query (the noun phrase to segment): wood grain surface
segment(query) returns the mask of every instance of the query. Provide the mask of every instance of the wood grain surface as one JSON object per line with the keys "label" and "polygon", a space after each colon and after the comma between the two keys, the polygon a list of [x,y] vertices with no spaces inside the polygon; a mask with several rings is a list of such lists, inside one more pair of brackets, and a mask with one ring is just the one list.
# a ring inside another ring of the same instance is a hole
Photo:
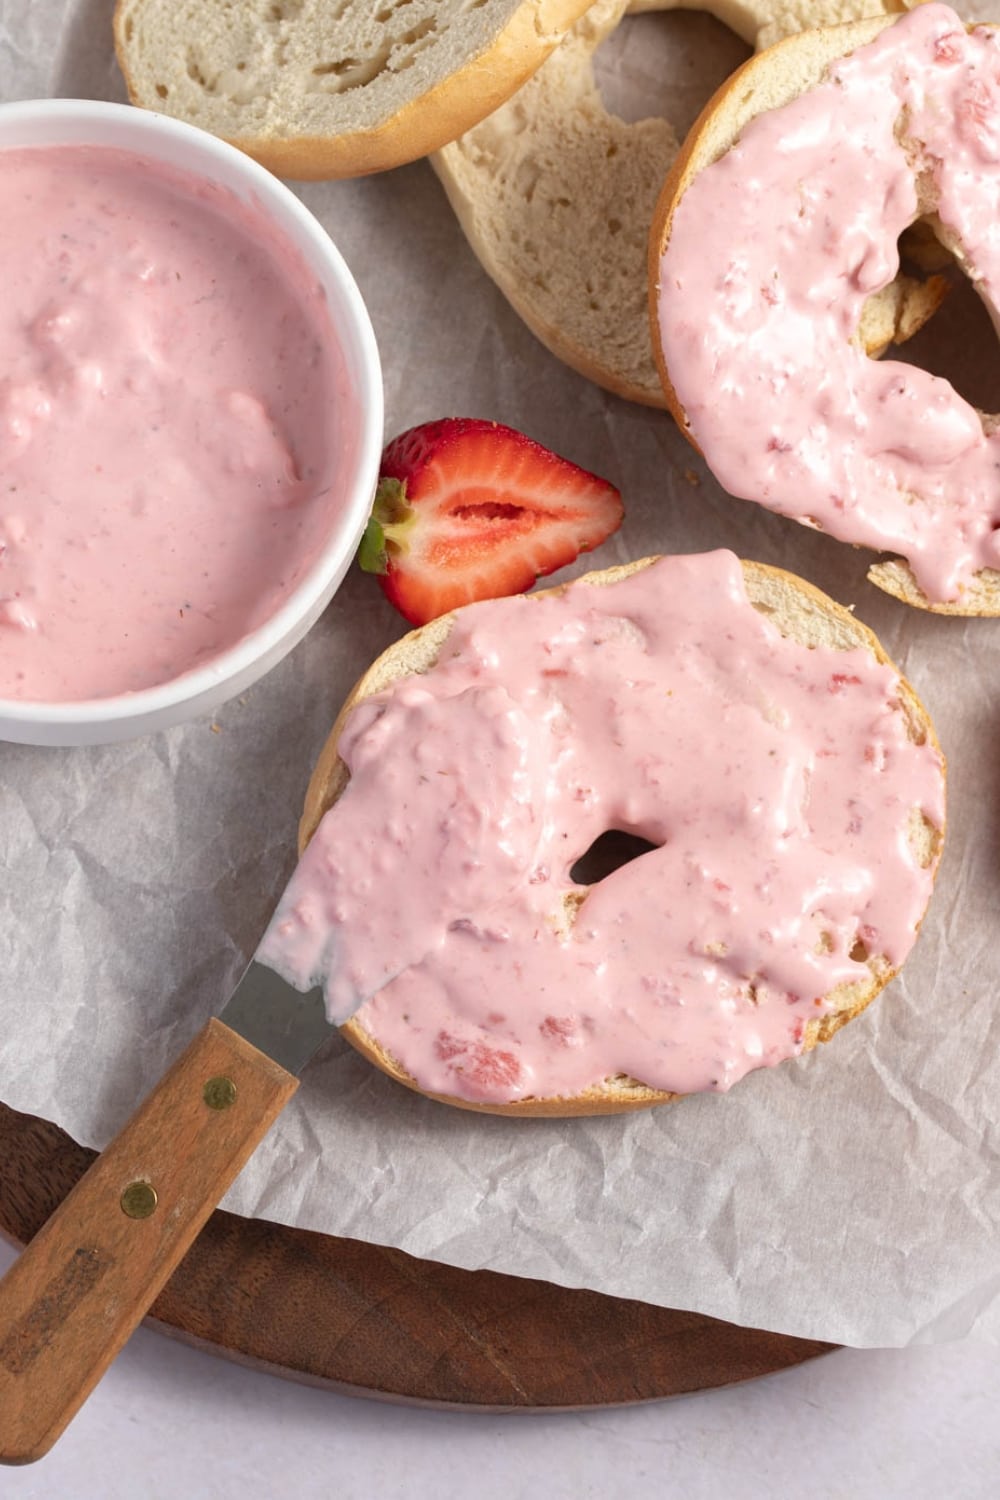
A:
{"label": "wood grain surface", "polygon": [[[335,1238],[215,1211],[153,1307],[152,1320],[162,1330],[236,1360],[313,1384],[393,1400],[480,1410],[557,1410],[647,1401],[759,1377],[829,1352],[833,1345],[738,1327],[715,1319],[497,1273],[463,1271],[355,1240]],[[18,1244],[30,1241],[95,1158],[54,1125],[0,1105],[0,1230]]]}
{"label": "wood grain surface", "polygon": [[[47,1452],[148,1310],[219,1201],[297,1087],[297,1079],[214,1018],[195,1037],[104,1152],[56,1199],[25,1253],[0,1282],[0,1463],[30,1463]],[[0,1155],[5,1175],[16,1156]]]}

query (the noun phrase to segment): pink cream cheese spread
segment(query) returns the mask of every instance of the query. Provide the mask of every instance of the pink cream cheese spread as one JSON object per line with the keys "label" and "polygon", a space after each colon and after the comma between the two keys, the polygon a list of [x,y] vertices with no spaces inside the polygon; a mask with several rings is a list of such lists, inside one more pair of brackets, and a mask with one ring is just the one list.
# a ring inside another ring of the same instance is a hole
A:
{"label": "pink cream cheese spread", "polygon": [[218,655],[265,621],[296,587],[329,533],[332,506],[330,425],[339,375],[325,299],[304,265],[258,207],[242,204],[233,193],[116,148],[60,147],[5,149],[0,157],[0,698],[58,701],[104,697],[163,683]]}
{"label": "pink cream cheese spread", "polygon": [[[356,1019],[427,1091],[487,1102],[571,1095],[620,1072],[667,1091],[725,1090],[747,1072],[799,1052],[806,1023],[824,1012],[831,989],[869,976],[855,944],[898,965],[910,949],[931,888],[934,870],[920,867],[906,832],[916,809],[942,828],[944,788],[940,753],[909,738],[897,695],[899,678],[864,649],[807,648],[786,638],[748,600],[740,563],[730,552],[664,559],[610,586],[574,585],[561,594],[475,604],[460,612],[434,667],[356,705],[338,742],[351,779],[304,853],[257,956],[304,989],[323,983],[332,1020]],[[658,846],[588,887],[575,886],[569,871],[594,841],[610,828],[637,833]]]}
{"label": "pink cream cheese spread", "polygon": [[970,32],[947,6],[922,5],[829,69],[827,80],[786,105],[753,119],[731,151],[697,175],[679,203],[659,270],[658,317],[664,359],[693,436],[726,489],[853,543],[903,555],[930,601],[953,601],[976,571],[1000,568],[1000,433],[942,379],[899,361],[871,361],[853,341],[866,297],[892,281],[898,269],[897,236],[918,217],[917,176],[923,174],[941,221],[960,244],[965,268],[993,315],[1000,304],[1000,36],[985,27]]}

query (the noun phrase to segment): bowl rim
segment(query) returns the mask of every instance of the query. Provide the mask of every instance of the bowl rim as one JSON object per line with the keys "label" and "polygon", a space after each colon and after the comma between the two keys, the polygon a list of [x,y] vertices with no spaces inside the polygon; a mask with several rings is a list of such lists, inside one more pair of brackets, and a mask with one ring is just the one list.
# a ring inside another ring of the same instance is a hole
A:
{"label": "bowl rim", "polygon": [[[193,718],[199,711],[198,700],[211,695],[213,706],[221,705],[217,690],[230,679],[243,678],[245,687],[279,661],[302,637],[295,630],[306,619],[309,629],[341,582],[366,525],[377,480],[383,442],[384,396],[380,356],[368,309],[342,253],[318,219],[282,180],[227,142],[194,125],[163,114],[112,101],[44,98],[0,103],[0,124],[50,120],[80,123],[114,120],[135,135],[135,144],[111,147],[143,154],[143,143],[166,136],[194,147],[202,159],[186,168],[194,177],[205,177],[205,158],[220,164],[219,184],[254,195],[265,215],[286,235],[291,222],[337,288],[350,321],[345,329],[336,328],[343,363],[358,366],[349,372],[357,401],[356,476],[339,523],[295,588],[272,615],[239,640],[207,661],[165,682],[130,692],[95,698],[60,701],[0,698],[0,741],[6,725],[30,729],[113,728],[133,720],[160,718],[162,728],[182,720],[176,710],[191,702]],[[254,667],[275,650],[280,654],[254,674]],[[91,145],[87,139],[39,144]],[[9,148],[0,140],[0,153]]]}

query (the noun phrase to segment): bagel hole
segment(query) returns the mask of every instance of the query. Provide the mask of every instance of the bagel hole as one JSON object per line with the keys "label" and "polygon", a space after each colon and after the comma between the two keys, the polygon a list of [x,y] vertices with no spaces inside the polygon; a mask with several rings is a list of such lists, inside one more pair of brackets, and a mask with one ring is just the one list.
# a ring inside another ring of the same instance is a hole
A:
{"label": "bagel hole", "polygon": [[601,834],[575,862],[570,869],[570,879],[575,884],[588,886],[598,883],[616,870],[661,847],[638,834],[618,829],[612,829]]}
{"label": "bagel hole", "polygon": [[649,13],[626,17],[597,50],[594,59],[595,80],[607,111],[629,124],[666,113],[680,143],[705,104],[722,82],[752,55],[752,49],[721,22],[703,12],[676,10],[665,13]]}
{"label": "bagel hole", "polygon": [[[899,241],[901,271],[921,278],[930,269],[943,277],[949,288],[941,307],[903,344],[891,344],[882,357],[907,363],[947,380],[962,398],[984,413],[1000,412],[1000,341],[987,305],[948,250],[934,242],[940,255],[927,251],[929,237],[926,225],[920,222],[912,228],[920,236],[915,241],[907,230]],[[919,258],[911,259],[911,249]]]}

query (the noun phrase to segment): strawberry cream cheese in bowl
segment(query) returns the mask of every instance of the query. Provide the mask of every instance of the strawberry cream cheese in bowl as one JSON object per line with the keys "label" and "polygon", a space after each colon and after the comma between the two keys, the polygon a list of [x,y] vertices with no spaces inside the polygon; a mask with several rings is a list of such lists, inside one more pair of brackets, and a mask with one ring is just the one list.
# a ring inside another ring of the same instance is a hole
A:
{"label": "strawberry cream cheese in bowl", "polygon": [[0,654],[0,738],[35,744],[95,744],[150,732],[210,710],[248,686],[284,656],[316,621],[347,569],[369,513],[383,436],[379,357],[365,306],[344,262],[321,226],[279,181],[225,143],[176,121],[104,102],[44,101],[0,107]]}

